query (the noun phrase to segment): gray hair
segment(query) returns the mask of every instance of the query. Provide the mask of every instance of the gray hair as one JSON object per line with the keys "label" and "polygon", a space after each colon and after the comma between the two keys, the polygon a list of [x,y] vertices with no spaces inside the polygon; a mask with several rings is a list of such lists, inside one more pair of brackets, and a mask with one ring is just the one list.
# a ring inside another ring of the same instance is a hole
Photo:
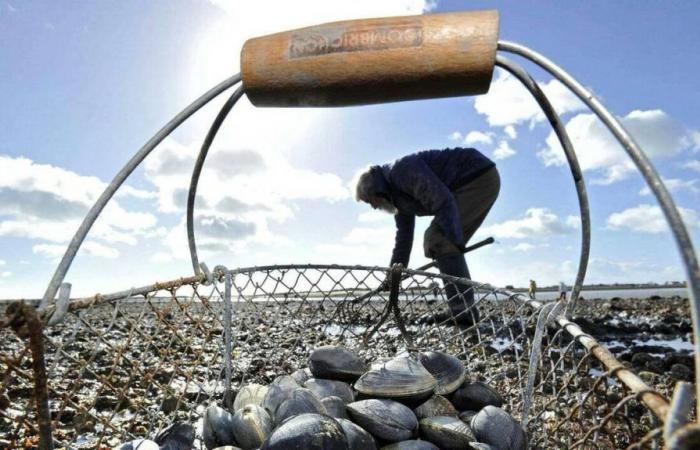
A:
{"label": "gray hair", "polygon": [[356,175],[355,190],[355,197],[356,201],[360,201],[369,202],[369,197],[374,195],[374,183],[373,178],[371,174],[372,167],[368,167],[361,172]]}

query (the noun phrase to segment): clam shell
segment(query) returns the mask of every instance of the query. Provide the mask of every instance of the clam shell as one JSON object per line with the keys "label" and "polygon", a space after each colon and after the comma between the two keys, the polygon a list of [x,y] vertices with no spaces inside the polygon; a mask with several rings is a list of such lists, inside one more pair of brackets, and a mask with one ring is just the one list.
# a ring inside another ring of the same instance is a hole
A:
{"label": "clam shell", "polygon": [[346,404],[340,397],[335,396],[331,396],[322,399],[321,402],[325,408],[327,412],[327,414],[335,418],[340,418],[347,419]]}
{"label": "clam shell", "polygon": [[236,411],[245,407],[246,405],[251,404],[262,406],[266,394],[268,390],[268,387],[256,383],[252,383],[244,386],[240,389],[234,401],[233,410]]}
{"label": "clam shell", "polygon": [[388,445],[381,448],[381,450],[441,450],[436,446],[429,441],[421,440],[408,440]]}
{"label": "clam shell", "polygon": [[290,391],[302,386],[297,382],[295,378],[290,375],[283,375],[275,378],[271,384],[272,385],[276,385],[286,390],[290,390]]}
{"label": "clam shell", "polygon": [[361,376],[367,369],[363,361],[354,353],[340,346],[324,346],[316,349],[312,352],[309,358],[309,367],[314,377],[318,378],[339,380],[352,382]]}
{"label": "clam shell", "polygon": [[444,450],[458,450],[466,448],[470,448],[470,443],[476,441],[470,427],[458,418],[453,416],[436,416],[420,420],[419,426],[421,437],[435,444],[440,448]]}
{"label": "clam shell", "polygon": [[156,442],[146,439],[138,439],[122,444],[117,450],[159,450],[159,446]]}
{"label": "clam shell", "polygon": [[432,351],[420,353],[419,358],[421,363],[431,375],[436,378],[437,382],[435,389],[435,393],[441,395],[450,394],[459,388],[465,380],[467,373],[462,361],[451,355],[442,352]]}
{"label": "clam shell", "polygon": [[289,389],[278,385],[270,384],[263,400],[262,406],[266,409],[268,413],[271,417],[275,417],[277,410],[282,403],[291,396],[292,392],[299,388]]}
{"label": "clam shell", "polygon": [[431,396],[437,383],[436,379],[427,371],[419,361],[410,357],[399,357],[391,360],[379,367],[371,370],[362,375],[357,381],[354,386],[357,391],[371,397],[378,397],[406,401],[419,401]]}
{"label": "clam shell", "polygon": [[377,448],[375,439],[371,434],[359,426],[349,420],[340,418],[342,419],[337,419],[341,426],[348,440],[349,450],[376,450]]}
{"label": "clam shell", "polygon": [[418,423],[416,418],[412,411],[404,405],[395,401],[386,399],[369,399],[347,404],[347,410],[349,415],[355,423],[359,425],[377,438],[390,442],[397,442],[411,438],[416,430]]}
{"label": "clam shell", "polygon": [[266,410],[257,405],[249,404],[236,412],[233,418],[233,427],[236,443],[244,450],[257,449],[272,431],[272,420]]}
{"label": "clam shell", "polygon": [[291,396],[280,405],[275,416],[275,424],[281,424],[285,420],[291,417],[306,413],[328,414],[326,409],[318,398],[311,390],[303,388],[298,388],[293,392]]}
{"label": "clam shell", "polygon": [[480,382],[465,382],[461,387],[452,394],[449,398],[453,405],[460,411],[468,410],[477,411],[488,405],[499,407],[503,404],[503,399],[499,393],[484,383]]}
{"label": "clam shell", "polygon": [[305,387],[311,390],[321,399],[332,396],[335,396],[340,398],[347,403],[354,401],[354,393],[350,385],[342,381],[312,378],[305,382],[304,387]]}
{"label": "clam shell", "polygon": [[471,421],[471,428],[477,440],[492,446],[498,450],[525,450],[527,447],[527,437],[524,431],[518,422],[506,412],[500,408],[489,405],[486,406],[473,417]]}
{"label": "clam shell", "polygon": [[302,414],[289,419],[277,428],[261,446],[261,450],[288,450],[293,449],[316,450],[348,450],[348,442],[341,426],[336,420],[330,417],[317,414]]}
{"label": "clam shell", "polygon": [[299,369],[293,372],[290,376],[301,386],[309,379],[313,377],[313,376],[309,368],[302,368],[304,369]]}
{"label": "clam shell", "polygon": [[191,450],[193,446],[195,438],[195,429],[191,424],[175,422],[161,431],[155,436],[154,441],[159,445],[161,450]]}
{"label": "clam shell", "polygon": [[233,433],[233,416],[227,411],[212,403],[207,409],[204,414],[202,435],[206,448],[211,449],[221,446],[236,444],[235,437]]}
{"label": "clam shell", "polygon": [[414,413],[419,420],[424,418],[436,416],[457,416],[459,413],[448,399],[440,395],[434,395],[416,408],[414,409]]}

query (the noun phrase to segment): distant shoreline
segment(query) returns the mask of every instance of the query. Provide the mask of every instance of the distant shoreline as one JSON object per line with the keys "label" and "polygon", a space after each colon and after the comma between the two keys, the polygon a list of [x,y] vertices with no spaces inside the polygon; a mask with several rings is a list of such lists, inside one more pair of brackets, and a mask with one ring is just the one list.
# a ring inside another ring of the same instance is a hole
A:
{"label": "distant shoreline", "polygon": [[[636,285],[632,284],[628,285],[585,285],[582,287],[582,291],[596,291],[619,290],[652,290],[675,289],[687,289],[687,285],[678,283],[680,284],[666,285]],[[539,292],[559,292],[559,286],[552,286],[540,287],[538,286],[536,290]],[[506,289],[516,292],[528,292],[530,288],[524,287],[506,287]],[[571,290],[572,286],[570,285],[566,285],[567,290]]]}
{"label": "distant shoreline", "polygon": [[[638,290],[659,291],[677,289],[687,289],[687,286],[683,284],[676,284],[672,285],[583,285],[582,292]],[[18,298],[16,299],[0,299],[0,304],[8,303],[21,300],[29,303],[38,305],[41,300],[40,298]],[[559,286],[537,287],[537,293],[555,292],[559,292]],[[505,286],[507,290],[518,293],[528,293],[528,288]],[[571,292],[571,286],[566,284],[567,292]],[[665,295],[659,295],[662,297]]]}

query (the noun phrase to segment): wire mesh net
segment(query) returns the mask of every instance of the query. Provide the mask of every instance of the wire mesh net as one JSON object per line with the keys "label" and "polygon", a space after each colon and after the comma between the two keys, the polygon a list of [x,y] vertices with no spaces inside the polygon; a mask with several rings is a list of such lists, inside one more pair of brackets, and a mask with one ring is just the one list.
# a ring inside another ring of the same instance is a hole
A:
{"label": "wire mesh net", "polygon": [[[505,398],[504,410],[522,421],[524,399],[530,377],[532,399],[526,427],[531,448],[653,448],[660,444],[660,424],[641,397],[647,390],[632,390],[599,360],[591,343],[592,339],[552,320],[542,328],[541,344],[534,338],[542,303],[485,285],[473,285],[480,320],[473,325],[460,325],[450,318],[445,286],[456,280],[427,272],[404,271],[396,300],[390,301],[390,292],[374,290],[388,277],[388,269],[353,266],[279,266],[230,271],[230,304],[227,300],[224,273],[207,282],[202,279],[181,280],[138,290],[118,298],[97,296],[72,302],[62,322],[43,330],[53,437],[58,448],[106,448],[136,438],[151,437],[175,420],[191,423],[201,433],[203,412],[211,401],[228,404],[245,382],[269,383],[276,377],[306,366],[310,351],[325,344],[343,345],[371,362],[421,350],[441,350],[462,359],[471,381],[484,381]],[[7,327],[0,330],[0,448],[31,448],[38,445],[37,415],[34,400],[31,355],[26,342]],[[230,354],[223,339],[230,328]],[[198,435],[194,448],[205,448]],[[531,362],[533,350],[541,354]]]}

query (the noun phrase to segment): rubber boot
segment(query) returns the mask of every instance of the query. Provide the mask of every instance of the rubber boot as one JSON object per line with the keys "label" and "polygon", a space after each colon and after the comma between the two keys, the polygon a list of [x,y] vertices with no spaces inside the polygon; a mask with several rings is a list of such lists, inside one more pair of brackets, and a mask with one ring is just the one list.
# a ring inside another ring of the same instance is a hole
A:
{"label": "rubber boot", "polygon": [[[436,320],[445,319],[455,320],[457,324],[464,325],[472,325],[479,321],[479,312],[477,308],[474,304],[474,289],[467,285],[460,283],[454,283],[444,280],[444,286],[445,292],[448,302],[451,317],[440,318],[436,317]],[[441,273],[457,277],[470,279],[468,268],[463,254],[453,254],[436,258],[437,265]]]}

